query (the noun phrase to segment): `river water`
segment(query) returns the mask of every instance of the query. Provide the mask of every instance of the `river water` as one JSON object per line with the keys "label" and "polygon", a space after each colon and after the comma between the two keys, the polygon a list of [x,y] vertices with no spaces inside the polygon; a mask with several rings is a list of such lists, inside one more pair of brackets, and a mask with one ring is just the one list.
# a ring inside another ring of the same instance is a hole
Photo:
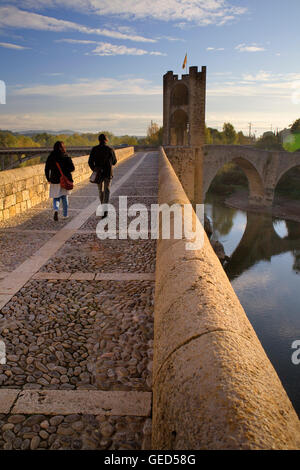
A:
{"label": "river water", "polygon": [[[300,356],[296,351],[300,349],[300,223],[270,217],[227,207],[217,196],[208,195],[205,205],[205,211],[213,226],[213,238],[220,241],[223,245],[226,253],[231,258],[225,269],[233,287],[245,311],[299,416],[300,416],[300,364],[294,364]],[[297,339],[299,343],[298,347],[293,350],[292,345]]]}

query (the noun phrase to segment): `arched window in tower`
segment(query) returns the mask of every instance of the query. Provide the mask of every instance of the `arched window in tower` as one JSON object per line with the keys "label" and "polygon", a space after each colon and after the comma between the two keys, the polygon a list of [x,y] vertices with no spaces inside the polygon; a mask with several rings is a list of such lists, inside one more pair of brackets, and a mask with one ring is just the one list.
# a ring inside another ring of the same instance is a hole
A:
{"label": "arched window in tower", "polygon": [[171,100],[171,106],[181,106],[188,105],[189,99],[187,86],[182,83],[178,83],[173,89],[172,91]]}

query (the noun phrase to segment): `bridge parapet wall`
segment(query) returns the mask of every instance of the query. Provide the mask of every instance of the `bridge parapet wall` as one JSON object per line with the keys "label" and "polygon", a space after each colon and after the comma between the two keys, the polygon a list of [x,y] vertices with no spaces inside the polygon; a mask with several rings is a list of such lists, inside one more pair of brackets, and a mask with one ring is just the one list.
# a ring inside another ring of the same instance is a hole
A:
{"label": "bridge parapet wall", "polygon": [[[156,267],[155,306],[155,331],[153,385],[153,448],[162,450],[195,449],[300,449],[300,426],[298,418],[276,373],[260,343],[230,283],[205,234],[203,249],[188,252],[185,245],[188,240],[158,240]],[[161,148],[159,178],[159,204],[188,204],[189,200],[165,152]],[[191,216],[195,220],[195,212]]]}
{"label": "bridge parapet wall", "polygon": [[[49,185],[45,177],[44,170],[45,164],[39,164],[33,166],[4,171],[0,172],[0,221],[8,219],[27,210],[45,200],[49,198]],[[87,179],[90,175],[91,171],[88,165],[88,155],[78,157],[74,157],[75,172],[73,173],[73,177],[75,185]],[[115,150],[118,162],[119,162],[131,156],[134,152],[134,147],[125,147],[127,148]]]}
{"label": "bridge parapet wall", "polygon": [[202,147],[187,147],[165,146],[164,149],[180,181],[190,200],[193,202],[203,203],[207,192],[214,178],[222,167],[226,164],[232,162],[236,163],[244,172],[248,180],[249,188],[249,204],[256,206],[272,206],[276,186],[283,175],[290,169],[300,165],[300,152],[293,153],[282,151],[268,151],[249,146],[227,145],[205,145]]}

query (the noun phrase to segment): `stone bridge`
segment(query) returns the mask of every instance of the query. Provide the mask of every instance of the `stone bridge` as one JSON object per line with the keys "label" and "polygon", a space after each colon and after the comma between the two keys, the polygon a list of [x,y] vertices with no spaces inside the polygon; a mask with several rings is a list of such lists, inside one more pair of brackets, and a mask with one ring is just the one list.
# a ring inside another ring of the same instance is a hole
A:
{"label": "stone bridge", "polygon": [[204,202],[206,194],[214,178],[218,172],[226,164],[232,162],[237,164],[244,172],[248,180],[249,190],[249,205],[270,206],[272,205],[276,187],[282,177],[291,169],[300,165],[300,153],[291,153],[283,151],[268,151],[262,150],[248,146],[224,145],[204,145],[203,149],[195,147],[175,147],[169,146],[165,147],[167,155],[183,183],[185,189],[192,200],[199,203]]}
{"label": "stone bridge", "polygon": [[[300,427],[297,415],[203,230],[203,246],[194,251],[187,251],[186,245],[193,238],[152,240],[148,233],[136,239],[117,237],[103,240],[97,238],[96,229],[100,220],[97,214],[99,202],[96,185],[90,184],[87,156],[75,158],[74,190],[70,197],[69,219],[54,222],[42,165],[0,172],[0,352],[6,347],[6,363],[0,362],[0,449],[83,449],[112,450],[281,449],[300,449]],[[196,155],[176,149],[181,166],[171,164],[163,150],[133,153],[133,149],[124,149],[117,152],[118,163],[113,180],[111,198],[118,220],[127,216],[118,204],[119,196],[127,196],[129,205],[142,202],[147,209],[154,203],[182,206],[191,202],[183,187],[194,192],[195,168],[184,160]],[[198,222],[191,210],[188,221],[192,227]]]}

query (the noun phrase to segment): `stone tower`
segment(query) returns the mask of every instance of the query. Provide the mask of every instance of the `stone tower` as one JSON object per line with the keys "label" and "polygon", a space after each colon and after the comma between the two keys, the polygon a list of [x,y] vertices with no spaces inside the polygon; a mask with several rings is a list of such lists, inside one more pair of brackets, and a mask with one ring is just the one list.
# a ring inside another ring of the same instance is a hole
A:
{"label": "stone tower", "polygon": [[189,68],[189,74],[182,75],[182,80],[178,79],[178,75],[174,75],[172,71],[167,72],[163,78],[163,125],[164,129],[163,144],[166,145],[201,147],[205,142],[205,111],[206,89],[206,67],[203,66],[200,73],[197,66],[193,66]]}

